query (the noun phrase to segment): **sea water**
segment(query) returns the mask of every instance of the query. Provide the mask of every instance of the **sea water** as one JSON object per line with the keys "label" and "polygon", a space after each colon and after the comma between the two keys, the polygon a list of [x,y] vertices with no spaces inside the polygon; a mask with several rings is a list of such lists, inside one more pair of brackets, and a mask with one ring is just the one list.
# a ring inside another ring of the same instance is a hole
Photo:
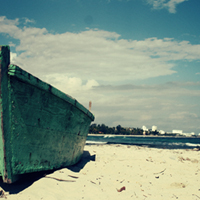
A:
{"label": "sea water", "polygon": [[99,136],[89,135],[86,141],[86,145],[89,144],[119,144],[134,145],[151,147],[158,148],[177,149],[185,149],[200,148],[200,137],[167,137],[161,136],[163,137],[149,136],[123,136],[107,135]]}

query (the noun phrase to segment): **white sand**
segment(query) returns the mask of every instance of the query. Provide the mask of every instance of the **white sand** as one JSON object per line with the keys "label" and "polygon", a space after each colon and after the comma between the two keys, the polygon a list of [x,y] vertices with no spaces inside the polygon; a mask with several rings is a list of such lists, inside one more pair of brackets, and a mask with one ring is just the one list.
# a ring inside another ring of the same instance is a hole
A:
{"label": "white sand", "polygon": [[[44,177],[36,181],[30,186],[16,194],[7,194],[9,191],[5,191],[7,195],[8,200],[63,200],[67,199],[74,200],[79,200],[83,199],[88,200],[109,199],[113,200],[122,199],[150,199],[154,200],[159,199],[167,199],[200,200],[200,151],[188,150],[173,150],[157,149],[142,147],[123,145],[87,145],[84,151],[89,151],[90,155],[96,154],[96,161],[90,161],[82,168],[80,172],[74,172],[68,169],[57,170],[52,174],[47,175],[49,178]],[[118,193],[118,190],[123,187],[126,189]],[[73,182],[59,181],[58,179],[73,181]],[[80,167],[80,164],[75,167]],[[74,176],[76,177],[70,177],[69,175]]]}

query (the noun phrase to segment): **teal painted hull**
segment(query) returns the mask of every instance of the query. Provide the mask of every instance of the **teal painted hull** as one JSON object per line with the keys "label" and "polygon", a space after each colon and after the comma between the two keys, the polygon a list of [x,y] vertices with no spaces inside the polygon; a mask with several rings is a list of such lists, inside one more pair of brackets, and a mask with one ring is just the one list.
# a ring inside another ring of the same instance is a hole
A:
{"label": "teal painted hull", "polygon": [[55,169],[72,165],[78,162],[82,155],[84,147],[90,124],[94,119],[94,115],[90,112],[77,101],[71,97],[65,94],[48,84],[43,82],[15,65],[10,65],[10,52],[8,46],[0,46],[0,110],[1,114],[0,149],[0,172],[4,182],[11,183],[17,180],[20,174],[35,172],[39,171]]}

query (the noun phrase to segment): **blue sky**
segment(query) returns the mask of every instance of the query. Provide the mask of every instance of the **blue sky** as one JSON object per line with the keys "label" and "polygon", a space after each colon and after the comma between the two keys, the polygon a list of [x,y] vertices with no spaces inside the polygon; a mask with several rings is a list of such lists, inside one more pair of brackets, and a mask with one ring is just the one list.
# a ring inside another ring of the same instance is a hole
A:
{"label": "blue sky", "polygon": [[200,133],[200,19],[200,0],[194,0],[76,0],[36,0],[32,1],[22,0],[18,1],[8,0],[4,1],[0,0],[1,5],[0,18],[0,44],[9,44],[11,48],[12,63],[16,64],[36,76],[74,97],[87,108],[90,100],[93,104],[92,111],[96,118],[95,123],[103,123],[110,126],[122,125],[128,127],[137,127],[157,125],[159,130],[170,131],[178,129],[188,132]]}

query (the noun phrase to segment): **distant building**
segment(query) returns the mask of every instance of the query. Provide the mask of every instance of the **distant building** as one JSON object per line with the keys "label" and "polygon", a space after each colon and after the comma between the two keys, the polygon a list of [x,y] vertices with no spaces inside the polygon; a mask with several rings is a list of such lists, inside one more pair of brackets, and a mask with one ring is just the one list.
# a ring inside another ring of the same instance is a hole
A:
{"label": "distant building", "polygon": [[157,126],[153,125],[152,128],[152,130],[153,132],[157,130]]}
{"label": "distant building", "polygon": [[173,135],[174,134],[178,134],[182,135],[183,134],[183,130],[172,130]]}
{"label": "distant building", "polygon": [[158,132],[161,134],[165,134],[165,131],[161,130]]}
{"label": "distant building", "polygon": [[191,136],[195,136],[196,134],[193,132],[191,132]]}
{"label": "distant building", "polygon": [[188,137],[195,136],[195,133],[193,132],[189,133],[183,133],[184,136]]}
{"label": "distant building", "polygon": [[142,128],[143,131],[148,131],[147,127],[143,125]]}
{"label": "distant building", "polygon": [[184,136],[189,137],[192,135],[189,133],[183,133]]}
{"label": "distant building", "polygon": [[147,127],[143,125],[143,127],[142,125],[143,135],[147,135],[146,134],[148,131]]}

